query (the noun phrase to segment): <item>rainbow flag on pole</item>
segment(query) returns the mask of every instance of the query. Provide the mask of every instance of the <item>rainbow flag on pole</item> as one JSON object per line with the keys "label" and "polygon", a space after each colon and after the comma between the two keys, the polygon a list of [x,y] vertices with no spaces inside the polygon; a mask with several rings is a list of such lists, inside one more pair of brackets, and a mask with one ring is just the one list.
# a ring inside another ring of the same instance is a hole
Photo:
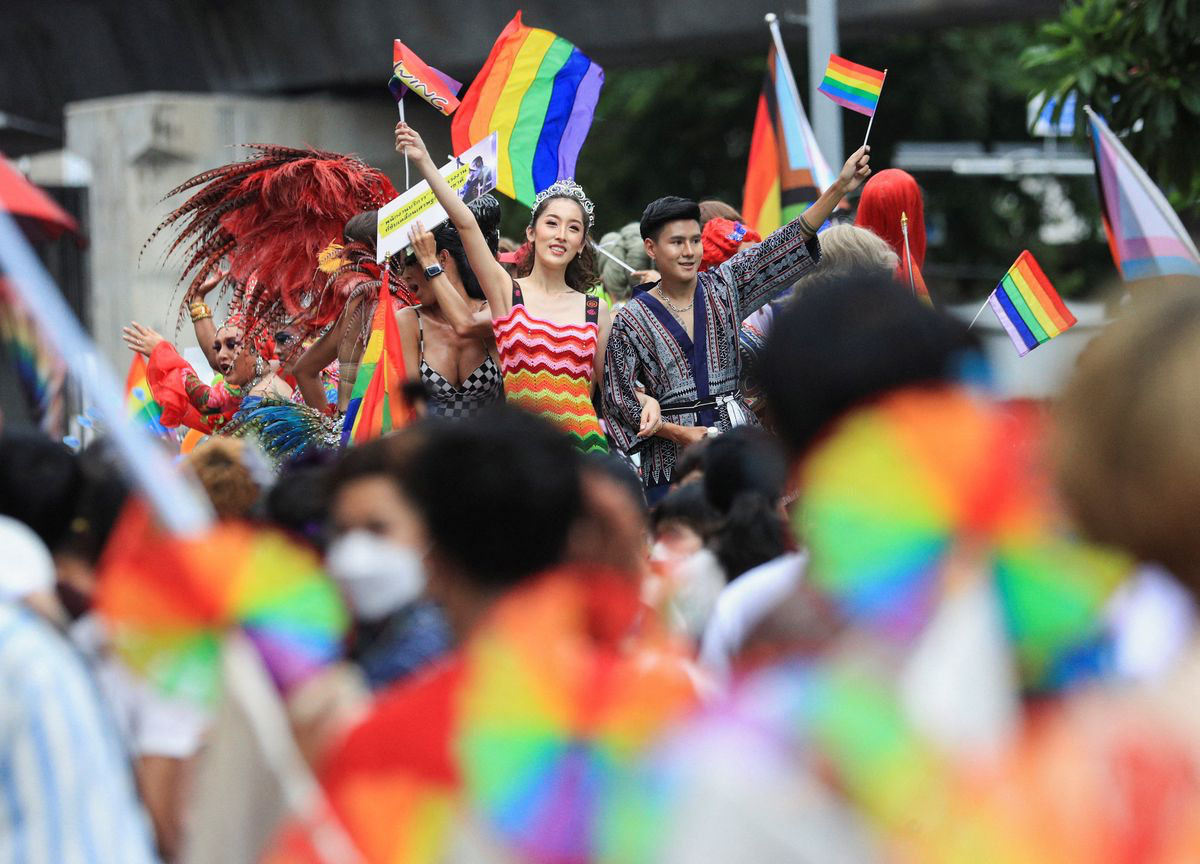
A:
{"label": "rainbow flag on pole", "polygon": [[125,381],[125,399],[127,416],[157,436],[172,441],[177,441],[176,432],[163,426],[161,422],[162,407],[154,398],[148,383],[148,368],[144,356],[135,352]]}
{"label": "rainbow flag on pole", "polygon": [[769,49],[763,91],[759,98],[752,136],[744,188],[742,213],[746,223],[764,237],[799,215],[833,182],[834,176],[820,151],[789,70],[779,60],[775,46]]}
{"label": "rainbow flag on pole", "polygon": [[448,75],[426,64],[397,38],[393,50],[393,76],[389,83],[389,88],[398,102],[407,91],[411,90],[446,116],[452,114],[460,104],[457,95],[462,85]]}
{"label": "rainbow flag on pole", "polygon": [[1065,331],[1077,322],[1029,251],[1024,250],[989,297],[988,302],[1021,356]]}
{"label": "rainbow flag on pole", "polygon": [[532,208],[536,194],[560,179],[573,178],[579,153],[589,131],[604,79],[604,71],[572,44],[551,32],[524,26],[519,11],[501,33],[479,74],[469,87],[451,124],[453,152],[462,153],[494,132],[498,132],[498,190]]}
{"label": "rainbow flag on pole", "polygon": [[344,420],[342,441],[344,446],[362,443],[404,426],[411,417],[411,410],[403,394],[403,388],[407,377],[403,358],[402,345],[395,319],[393,303],[386,275],[382,283],[369,337],[360,364]]}
{"label": "rainbow flag on pole", "polygon": [[1169,276],[1200,276],[1200,253],[1165,197],[1100,116],[1087,107],[1086,111],[1091,127],[1094,158],[1102,208],[1102,219],[1110,248],[1116,267],[1126,281]]}
{"label": "rainbow flag on pole", "polygon": [[839,105],[867,116],[872,116],[876,109],[887,72],[882,72],[857,64],[835,55],[831,55],[825,75],[818,89]]}

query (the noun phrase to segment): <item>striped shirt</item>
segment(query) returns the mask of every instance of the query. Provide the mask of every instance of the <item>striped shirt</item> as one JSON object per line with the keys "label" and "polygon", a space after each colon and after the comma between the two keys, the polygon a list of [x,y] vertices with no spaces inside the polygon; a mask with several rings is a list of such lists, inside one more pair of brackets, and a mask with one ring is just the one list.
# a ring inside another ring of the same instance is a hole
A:
{"label": "striped shirt", "polygon": [[0,602],[0,864],[150,864],[156,860],[149,826],[136,796],[132,776],[117,735],[82,661],[65,639],[23,606]]}

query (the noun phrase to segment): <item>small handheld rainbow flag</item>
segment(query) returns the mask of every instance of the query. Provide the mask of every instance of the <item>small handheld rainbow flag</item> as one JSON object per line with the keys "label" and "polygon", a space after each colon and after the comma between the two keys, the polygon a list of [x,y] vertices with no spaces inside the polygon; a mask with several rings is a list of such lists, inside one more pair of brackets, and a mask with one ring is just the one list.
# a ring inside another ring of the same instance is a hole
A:
{"label": "small handheld rainbow flag", "polygon": [[402,390],[406,377],[401,340],[395,318],[392,298],[388,289],[388,280],[386,274],[382,283],[369,337],[360,364],[344,421],[342,442],[344,446],[362,443],[404,426],[412,416]]}
{"label": "small handheld rainbow flag", "polygon": [[397,38],[393,50],[393,76],[389,83],[389,87],[397,103],[409,89],[447,116],[451,115],[459,105],[457,94],[461,88],[461,83],[425,63]]}
{"label": "small handheld rainbow flag", "polygon": [[1058,335],[1075,324],[1077,320],[1064,304],[1056,291],[1029,251],[1024,250],[989,297],[988,302],[1021,356]]}
{"label": "small handheld rainbow flag", "polygon": [[177,440],[175,430],[164,427],[161,422],[162,407],[154,398],[148,383],[148,368],[144,356],[135,352],[126,378],[125,389],[126,415],[159,437],[173,441]]}
{"label": "small handheld rainbow flag", "polygon": [[836,55],[831,55],[824,78],[818,88],[837,104],[872,118],[877,107],[887,70],[881,72],[847,60]]}
{"label": "small handheld rainbow flag", "polygon": [[497,131],[498,135],[498,172],[496,190],[532,208],[537,194],[558,180],[574,177],[578,156],[589,131],[604,80],[604,71],[571,43],[549,31],[523,25],[520,10],[501,33],[480,72],[468,88],[451,126],[453,152],[459,155]]}

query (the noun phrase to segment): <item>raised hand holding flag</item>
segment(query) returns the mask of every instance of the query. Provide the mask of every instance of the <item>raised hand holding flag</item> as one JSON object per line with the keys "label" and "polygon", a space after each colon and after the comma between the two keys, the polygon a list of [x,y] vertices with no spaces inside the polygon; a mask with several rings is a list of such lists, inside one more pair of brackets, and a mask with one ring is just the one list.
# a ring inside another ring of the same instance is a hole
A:
{"label": "raised hand holding flag", "polygon": [[867,142],[887,72],[886,68],[881,72],[831,54],[825,75],[818,89],[833,101],[841,106],[870,117],[864,141],[864,146]]}

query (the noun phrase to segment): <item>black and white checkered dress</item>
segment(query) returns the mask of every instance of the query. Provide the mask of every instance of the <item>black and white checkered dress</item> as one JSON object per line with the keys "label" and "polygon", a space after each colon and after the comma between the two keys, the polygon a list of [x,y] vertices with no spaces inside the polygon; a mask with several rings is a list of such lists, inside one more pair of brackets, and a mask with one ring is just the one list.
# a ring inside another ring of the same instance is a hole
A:
{"label": "black and white checkered dress", "polygon": [[503,379],[500,368],[485,349],[485,360],[464,379],[461,385],[456,387],[440,373],[435,370],[425,361],[423,346],[423,329],[419,312],[417,311],[418,332],[419,336],[418,346],[420,358],[419,373],[427,394],[427,415],[459,419],[470,418],[488,406],[504,399]]}

